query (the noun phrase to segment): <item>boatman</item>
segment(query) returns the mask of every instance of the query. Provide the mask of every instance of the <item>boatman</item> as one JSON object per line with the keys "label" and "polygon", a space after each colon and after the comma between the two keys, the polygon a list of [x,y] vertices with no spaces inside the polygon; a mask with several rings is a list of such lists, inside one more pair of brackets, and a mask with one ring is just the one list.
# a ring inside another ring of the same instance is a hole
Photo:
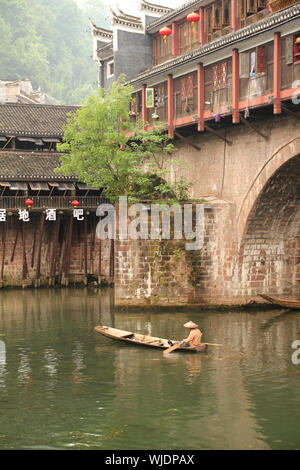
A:
{"label": "boatman", "polygon": [[197,324],[191,321],[187,322],[183,326],[191,330],[187,338],[182,341],[181,344],[182,346],[189,347],[200,346],[201,344],[202,333],[199,328]]}

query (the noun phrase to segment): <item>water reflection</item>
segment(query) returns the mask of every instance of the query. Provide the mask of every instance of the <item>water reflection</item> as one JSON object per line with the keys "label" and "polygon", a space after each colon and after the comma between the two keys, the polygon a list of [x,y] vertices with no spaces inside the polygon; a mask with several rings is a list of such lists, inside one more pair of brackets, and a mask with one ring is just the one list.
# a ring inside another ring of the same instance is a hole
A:
{"label": "water reflection", "polygon": [[[285,449],[300,448],[300,407],[299,386],[300,368],[291,362],[293,340],[299,339],[300,312],[286,314],[279,310],[251,313],[247,311],[232,312],[156,313],[144,310],[138,313],[114,312],[112,291],[66,289],[62,290],[45,290],[2,292],[0,299],[0,338],[5,340],[5,355],[0,351],[0,399],[2,404],[0,418],[1,431],[0,448],[28,448],[153,449]],[[211,346],[206,354],[172,354],[164,356],[161,350],[142,348],[115,342],[94,332],[94,325],[105,324],[124,329],[172,339],[182,339],[186,334],[183,324],[190,320],[197,322],[204,334],[204,341],[223,344],[222,348]]]}

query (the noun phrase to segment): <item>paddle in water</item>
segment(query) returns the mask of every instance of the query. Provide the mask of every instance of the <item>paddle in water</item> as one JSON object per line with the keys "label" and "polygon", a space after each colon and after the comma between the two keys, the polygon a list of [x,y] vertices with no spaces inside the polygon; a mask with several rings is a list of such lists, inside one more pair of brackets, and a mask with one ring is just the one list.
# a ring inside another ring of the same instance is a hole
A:
{"label": "paddle in water", "polygon": [[178,343],[163,351],[163,354],[167,354],[177,349],[181,346],[181,343]]}

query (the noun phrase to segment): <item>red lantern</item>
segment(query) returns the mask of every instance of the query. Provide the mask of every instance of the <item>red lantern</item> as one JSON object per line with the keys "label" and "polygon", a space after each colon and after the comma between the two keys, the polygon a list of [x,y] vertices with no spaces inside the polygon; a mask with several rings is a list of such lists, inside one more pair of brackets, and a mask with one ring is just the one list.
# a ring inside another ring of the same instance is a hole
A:
{"label": "red lantern", "polygon": [[166,41],[166,39],[172,32],[172,30],[168,27],[164,27],[160,29],[159,33],[162,37],[163,36],[164,41]]}
{"label": "red lantern", "polygon": [[32,201],[29,197],[25,202],[26,205],[29,210],[33,204],[33,199]]}
{"label": "red lantern", "polygon": [[74,200],[73,199],[72,203],[71,203],[74,208],[79,206],[80,203],[78,202],[80,201]]}
{"label": "red lantern", "polygon": [[193,12],[187,15],[187,21],[191,23],[191,24],[193,27],[196,22],[199,22],[200,18],[200,15],[198,13],[194,12]]}

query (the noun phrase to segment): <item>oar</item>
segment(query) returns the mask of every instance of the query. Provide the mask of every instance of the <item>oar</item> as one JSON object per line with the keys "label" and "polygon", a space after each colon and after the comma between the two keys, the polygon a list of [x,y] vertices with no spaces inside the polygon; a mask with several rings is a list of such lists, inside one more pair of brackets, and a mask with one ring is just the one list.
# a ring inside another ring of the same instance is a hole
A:
{"label": "oar", "polygon": [[181,346],[180,342],[179,344],[176,344],[167,349],[163,351],[163,354],[167,354],[175,350],[176,349],[177,349]]}
{"label": "oar", "polygon": [[222,344],[218,344],[206,343],[202,343],[205,344],[209,346],[224,346]]}

